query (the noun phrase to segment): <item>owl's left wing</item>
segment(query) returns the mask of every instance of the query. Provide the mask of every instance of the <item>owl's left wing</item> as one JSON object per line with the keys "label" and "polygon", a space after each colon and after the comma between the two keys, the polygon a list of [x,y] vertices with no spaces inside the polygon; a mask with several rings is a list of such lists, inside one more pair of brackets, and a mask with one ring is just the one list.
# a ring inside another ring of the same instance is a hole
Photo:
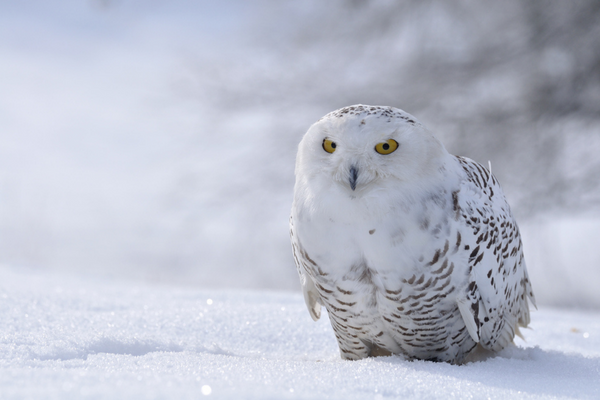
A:
{"label": "owl's left wing", "polygon": [[527,272],[519,230],[497,180],[493,175],[482,166],[468,158],[456,157],[465,172],[466,179],[462,182],[460,190],[455,195],[457,206],[457,217],[464,227],[465,251],[468,257],[469,273],[469,283],[462,296],[458,298],[458,305],[470,335],[485,348],[496,351],[501,349],[513,340],[515,334],[519,334],[518,325],[526,327],[530,321],[527,297],[535,307],[535,300]]}
{"label": "owl's left wing", "polygon": [[320,297],[313,281],[307,271],[309,268],[308,263],[316,265],[300,245],[299,241],[294,228],[294,220],[292,215],[290,218],[290,235],[294,259],[300,279],[305,302],[312,319],[316,321],[320,318],[321,310]]}

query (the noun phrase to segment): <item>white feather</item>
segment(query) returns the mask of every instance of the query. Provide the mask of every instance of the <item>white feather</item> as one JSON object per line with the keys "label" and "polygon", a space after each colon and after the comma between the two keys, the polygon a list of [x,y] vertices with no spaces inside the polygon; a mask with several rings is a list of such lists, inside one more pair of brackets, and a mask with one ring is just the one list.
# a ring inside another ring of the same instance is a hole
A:
{"label": "white feather", "polygon": [[471,302],[464,298],[457,298],[456,301],[463,320],[470,336],[477,344],[480,341],[477,324],[471,311]]}

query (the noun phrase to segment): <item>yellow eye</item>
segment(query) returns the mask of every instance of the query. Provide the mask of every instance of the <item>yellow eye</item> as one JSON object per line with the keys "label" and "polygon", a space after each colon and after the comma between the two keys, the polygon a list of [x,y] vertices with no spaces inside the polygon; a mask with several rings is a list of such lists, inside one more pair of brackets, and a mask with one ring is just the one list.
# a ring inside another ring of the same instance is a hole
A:
{"label": "yellow eye", "polygon": [[385,155],[389,154],[393,152],[398,148],[398,144],[395,140],[391,139],[390,139],[385,142],[380,143],[375,146],[375,148],[376,152],[380,154]]}
{"label": "yellow eye", "polygon": [[334,142],[329,139],[324,139],[323,142],[322,146],[325,151],[329,153],[333,153],[336,149],[337,146],[335,142]]}

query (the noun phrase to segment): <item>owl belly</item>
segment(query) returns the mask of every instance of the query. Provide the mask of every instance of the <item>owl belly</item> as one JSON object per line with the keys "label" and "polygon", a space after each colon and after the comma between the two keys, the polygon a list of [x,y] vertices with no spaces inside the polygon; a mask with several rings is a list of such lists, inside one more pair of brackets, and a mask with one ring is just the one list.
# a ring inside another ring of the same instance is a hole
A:
{"label": "owl belly", "polygon": [[[315,257],[323,263],[313,275],[337,337],[342,357],[350,359],[358,359],[377,354],[394,353],[413,358],[454,362],[460,362],[475,345],[467,331],[456,302],[456,293],[467,283],[466,262],[458,251],[456,232],[436,238],[412,226],[390,227],[383,224],[371,224],[328,232],[327,237],[336,238],[328,242],[327,257],[320,253]],[[404,230],[414,232],[410,237],[403,236]],[[359,232],[358,236],[352,236],[347,232]]]}
{"label": "owl belly", "polygon": [[[454,362],[461,362],[463,357],[476,345],[467,331],[453,294],[457,287],[444,278],[442,273],[437,286],[430,286],[436,279],[422,274],[403,278],[392,289],[391,285],[376,283],[378,279],[389,282],[386,277],[375,273],[365,265],[365,270],[355,270],[356,279],[347,276],[331,286],[331,293],[327,293],[325,303],[342,351],[348,359],[362,358],[372,354],[373,349],[385,349],[391,353],[400,354],[413,358]],[[360,357],[353,356],[360,348],[364,348]]]}

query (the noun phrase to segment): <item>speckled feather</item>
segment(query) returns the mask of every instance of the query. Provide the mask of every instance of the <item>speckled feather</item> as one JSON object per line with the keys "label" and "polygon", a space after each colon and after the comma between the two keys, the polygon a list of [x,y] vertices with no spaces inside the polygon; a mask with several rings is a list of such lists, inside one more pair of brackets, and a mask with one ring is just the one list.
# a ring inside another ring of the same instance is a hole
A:
{"label": "speckled feather", "polygon": [[[358,105],[340,109],[325,116],[310,128],[299,147],[296,169],[296,185],[290,225],[292,247],[307,306],[313,319],[319,319],[321,304],[326,308],[343,358],[354,359],[394,353],[411,358],[462,363],[478,343],[485,349],[497,351],[511,343],[519,327],[529,324],[528,298],[535,303],[525,264],[519,230],[497,180],[487,169],[467,158],[453,156],[411,115],[396,108]],[[399,144],[398,150],[388,155],[376,154],[373,145],[391,138]],[[329,154],[322,149],[322,141],[327,138],[337,142],[336,152]],[[359,171],[355,191],[348,184],[350,167]]]}

